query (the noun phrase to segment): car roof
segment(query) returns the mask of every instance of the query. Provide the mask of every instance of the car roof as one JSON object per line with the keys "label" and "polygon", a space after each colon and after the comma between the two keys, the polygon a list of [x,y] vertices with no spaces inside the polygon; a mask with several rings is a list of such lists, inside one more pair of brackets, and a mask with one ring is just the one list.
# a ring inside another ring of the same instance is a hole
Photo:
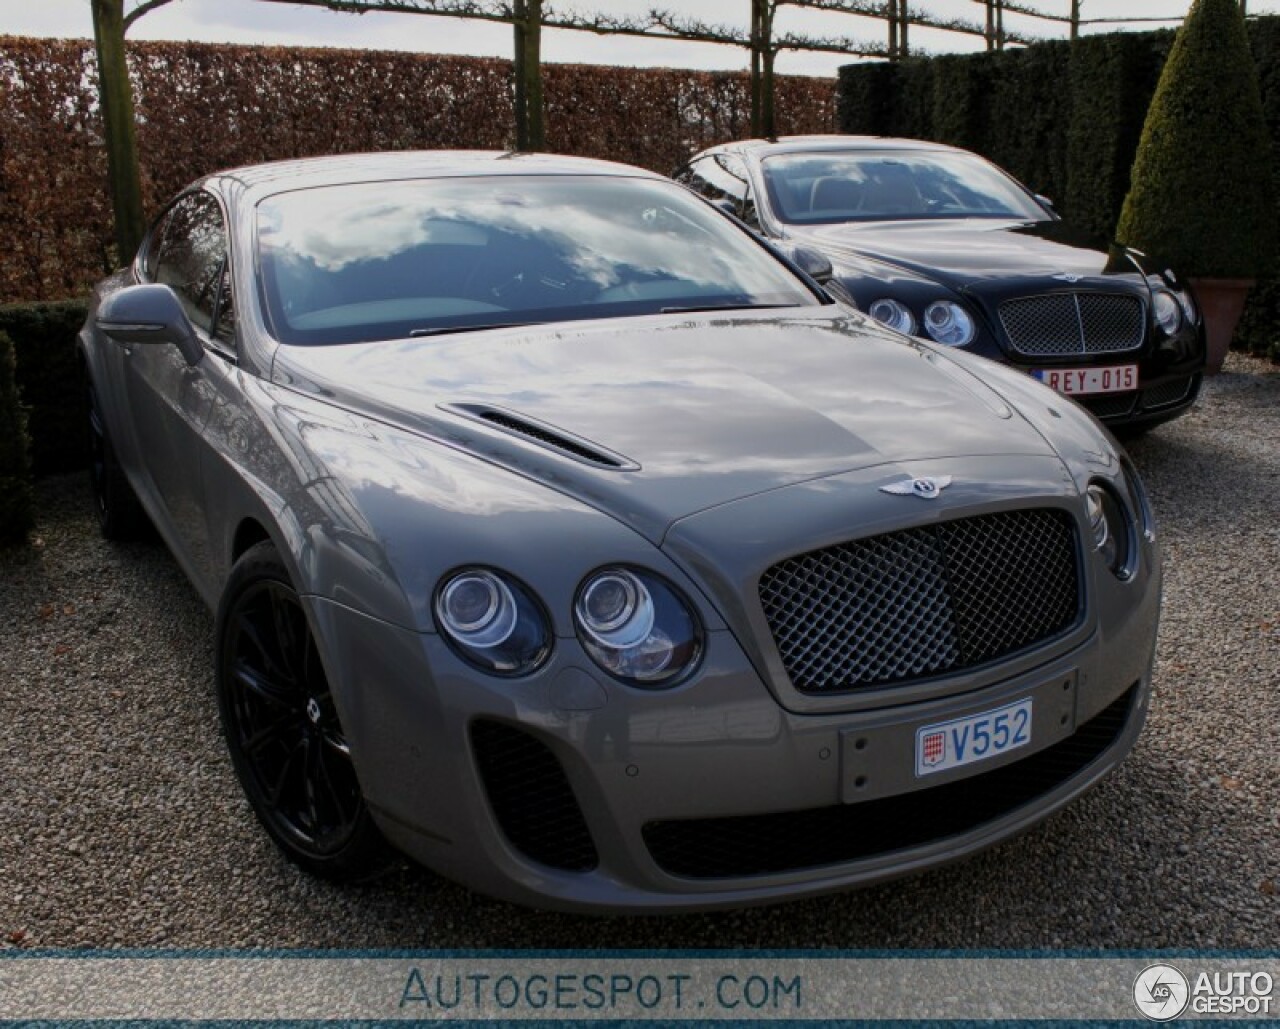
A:
{"label": "car roof", "polygon": [[753,139],[730,142],[701,151],[697,156],[728,152],[759,158],[774,153],[796,153],[843,150],[860,151],[892,150],[897,151],[907,150],[962,153],[966,152],[959,148],[929,141],[895,137],[830,134],[813,134],[781,137],[774,139]]}
{"label": "car roof", "polygon": [[572,174],[617,177],[664,178],[646,170],[619,163],[577,157],[508,151],[432,150],[338,155],[279,161],[238,167],[208,177],[262,195],[290,190],[345,183],[426,178],[532,174],[541,175]]}

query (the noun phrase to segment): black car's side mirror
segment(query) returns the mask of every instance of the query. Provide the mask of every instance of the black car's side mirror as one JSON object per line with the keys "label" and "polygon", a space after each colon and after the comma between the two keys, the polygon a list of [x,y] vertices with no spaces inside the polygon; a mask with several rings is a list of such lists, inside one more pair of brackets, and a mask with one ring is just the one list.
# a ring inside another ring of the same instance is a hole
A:
{"label": "black car's side mirror", "polygon": [[787,258],[803,272],[819,284],[824,285],[834,279],[834,269],[830,260],[820,252],[804,245],[782,245],[780,248]]}
{"label": "black car's side mirror", "polygon": [[171,344],[177,347],[189,365],[196,365],[203,358],[204,349],[178,297],[169,286],[150,284],[127,287],[113,293],[103,300],[96,313],[96,325],[103,333],[118,342],[137,344]]}

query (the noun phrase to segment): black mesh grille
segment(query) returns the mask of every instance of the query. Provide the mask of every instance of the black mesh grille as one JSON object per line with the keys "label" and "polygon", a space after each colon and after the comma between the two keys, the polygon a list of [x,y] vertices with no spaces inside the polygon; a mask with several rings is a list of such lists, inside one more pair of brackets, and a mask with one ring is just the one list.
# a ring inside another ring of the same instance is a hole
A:
{"label": "black mesh grille", "polygon": [[1134,392],[1115,393],[1092,396],[1078,396],[1072,397],[1093,413],[1100,418],[1114,418],[1128,416],[1132,411],[1138,394]]}
{"label": "black mesh grille", "polygon": [[495,721],[481,720],[474,723],[471,730],[474,751],[489,802],[503,831],[512,845],[534,861],[568,871],[589,871],[597,866],[598,857],[587,826],[562,767],[547,746],[526,732]]}
{"label": "black mesh grille", "polygon": [[1123,352],[1141,347],[1144,337],[1144,311],[1142,302],[1135,296],[1100,293],[1065,293],[1021,298],[1004,302],[999,307],[1000,320],[1011,346],[1021,354],[1029,356],[1056,356]]}
{"label": "black mesh grille", "polygon": [[1142,405],[1144,409],[1150,410],[1177,404],[1186,398],[1192,388],[1193,378],[1189,376],[1176,379],[1144,390],[1142,394]]}
{"label": "black mesh grille", "polygon": [[773,814],[647,823],[642,832],[653,859],[666,873],[686,878],[731,878],[813,868],[886,854],[968,832],[1036,800],[1072,778],[1100,756],[1117,740],[1126,724],[1133,689],[1061,742],[1012,764],[965,779],[911,793],[855,804]]}
{"label": "black mesh grille", "polygon": [[1038,509],[987,515],[858,540],[791,558],[770,568],[760,579],[759,596],[787,674],[798,691],[822,693],[880,686],[966,669],[1014,653],[1065,631],[1078,621],[1081,606],[1074,521],[1066,511]]}

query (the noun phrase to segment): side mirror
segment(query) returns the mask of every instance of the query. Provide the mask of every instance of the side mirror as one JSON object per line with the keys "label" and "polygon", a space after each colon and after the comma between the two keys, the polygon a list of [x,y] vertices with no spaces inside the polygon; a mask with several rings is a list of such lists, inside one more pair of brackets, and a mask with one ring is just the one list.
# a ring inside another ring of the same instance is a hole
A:
{"label": "side mirror", "polygon": [[103,333],[121,343],[144,344],[171,344],[177,347],[189,365],[197,365],[204,355],[204,349],[178,297],[168,285],[147,284],[124,288],[106,297],[96,311],[96,325]]}
{"label": "side mirror", "polygon": [[822,253],[806,246],[793,244],[780,247],[785,256],[804,273],[822,286],[834,279],[834,271],[831,261]]}
{"label": "side mirror", "polygon": [[1035,194],[1034,198],[1041,204],[1052,211],[1056,210],[1053,200],[1046,196],[1039,194]]}

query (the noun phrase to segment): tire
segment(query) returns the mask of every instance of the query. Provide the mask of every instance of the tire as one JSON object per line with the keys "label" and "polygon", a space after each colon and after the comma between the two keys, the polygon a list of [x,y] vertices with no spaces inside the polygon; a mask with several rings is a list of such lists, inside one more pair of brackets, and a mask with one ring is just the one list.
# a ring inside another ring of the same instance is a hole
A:
{"label": "tire", "polygon": [[333,881],[360,880],[385,869],[393,854],[373,822],[361,791],[307,616],[274,545],[265,541],[249,549],[234,566],[219,605],[216,627],[216,690],[221,721],[233,766],[256,817],[286,857],[308,873]]}
{"label": "tire", "polygon": [[100,531],[104,538],[115,541],[135,540],[146,534],[150,522],[117,460],[95,390],[91,382],[87,384],[90,486]]}

